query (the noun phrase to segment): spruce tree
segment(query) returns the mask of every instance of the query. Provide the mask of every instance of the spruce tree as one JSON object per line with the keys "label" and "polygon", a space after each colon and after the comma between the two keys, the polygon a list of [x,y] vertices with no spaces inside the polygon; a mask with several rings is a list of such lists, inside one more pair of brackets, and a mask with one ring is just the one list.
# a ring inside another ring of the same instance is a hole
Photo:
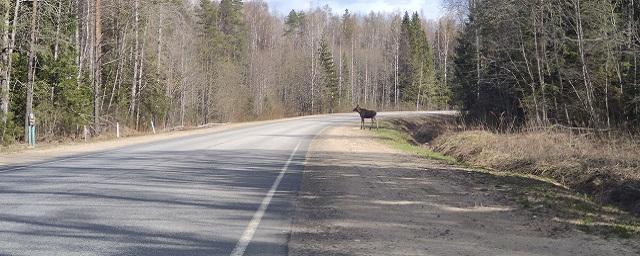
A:
{"label": "spruce tree", "polygon": [[435,73],[432,52],[429,44],[419,15],[415,13],[410,17],[406,11],[401,22],[399,47],[398,72],[399,80],[400,100],[407,103],[411,102],[418,107],[425,102],[431,106],[440,105],[439,100],[434,99],[435,95],[442,94],[435,85]]}
{"label": "spruce tree", "polygon": [[405,101],[410,93],[410,89],[413,78],[413,73],[411,69],[411,57],[412,55],[410,42],[411,38],[410,31],[410,20],[408,12],[405,12],[401,22],[401,26],[399,43],[398,72],[399,80],[400,102]]}
{"label": "spruce tree", "polygon": [[334,112],[338,94],[338,79],[336,69],[333,58],[326,39],[322,39],[320,45],[319,51],[321,64],[323,68],[324,74],[324,86],[325,96],[328,102],[329,110],[332,114]]}
{"label": "spruce tree", "polygon": [[221,0],[219,6],[218,15],[219,21],[218,25],[221,31],[225,35],[225,39],[228,43],[228,49],[225,49],[225,54],[236,62],[241,63],[243,62],[246,54],[246,40],[247,36],[246,31],[246,26],[244,20],[244,15],[242,11],[243,5],[242,0]]}

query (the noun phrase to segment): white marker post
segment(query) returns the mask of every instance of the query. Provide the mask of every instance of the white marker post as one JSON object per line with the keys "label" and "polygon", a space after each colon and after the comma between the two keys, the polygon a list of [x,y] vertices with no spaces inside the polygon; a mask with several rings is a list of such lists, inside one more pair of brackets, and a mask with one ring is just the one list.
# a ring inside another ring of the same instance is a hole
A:
{"label": "white marker post", "polygon": [[83,127],[83,131],[84,141],[87,142],[88,132],[86,125],[84,126]]}
{"label": "white marker post", "polygon": [[119,122],[116,122],[116,134],[117,138],[120,138],[120,131]]}
{"label": "white marker post", "polygon": [[150,121],[152,129],[154,134],[156,134],[156,131],[153,120]]}

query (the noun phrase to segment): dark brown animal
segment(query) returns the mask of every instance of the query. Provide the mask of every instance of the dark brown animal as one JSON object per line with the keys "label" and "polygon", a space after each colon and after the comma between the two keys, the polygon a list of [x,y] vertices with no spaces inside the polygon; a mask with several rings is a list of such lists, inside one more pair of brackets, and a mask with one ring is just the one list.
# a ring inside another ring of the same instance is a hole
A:
{"label": "dark brown animal", "polygon": [[358,104],[353,110],[354,112],[358,112],[361,118],[361,129],[365,129],[365,119],[371,119],[371,124],[370,128],[371,130],[375,121],[376,127],[377,130],[378,128],[378,123],[376,118],[377,112],[372,110],[368,110],[363,108],[360,108]]}

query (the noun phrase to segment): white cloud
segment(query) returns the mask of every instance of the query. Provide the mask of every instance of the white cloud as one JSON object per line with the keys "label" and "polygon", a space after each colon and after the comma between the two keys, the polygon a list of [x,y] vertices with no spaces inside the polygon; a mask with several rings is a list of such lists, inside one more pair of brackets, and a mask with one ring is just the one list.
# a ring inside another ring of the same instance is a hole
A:
{"label": "white cloud", "polygon": [[293,1],[289,0],[266,0],[264,1],[268,3],[269,7],[272,11],[276,11],[282,14],[287,14],[292,10],[305,10],[311,7],[311,0],[297,0]]}
{"label": "white cloud", "polygon": [[443,12],[440,3],[441,0],[299,0],[295,1],[279,0],[266,0],[271,9],[283,14],[287,14],[291,9],[300,10],[304,10],[311,7],[328,5],[335,13],[342,13],[344,9],[348,9],[353,12],[367,13],[372,11],[377,12],[393,12],[397,11],[422,12],[426,18],[434,19],[440,17]]}

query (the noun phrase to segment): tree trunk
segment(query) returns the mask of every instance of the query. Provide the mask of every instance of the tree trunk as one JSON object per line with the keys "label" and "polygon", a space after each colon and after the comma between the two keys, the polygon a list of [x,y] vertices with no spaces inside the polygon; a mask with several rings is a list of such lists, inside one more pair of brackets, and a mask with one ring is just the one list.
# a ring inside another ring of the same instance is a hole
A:
{"label": "tree trunk", "polygon": [[89,80],[91,84],[90,89],[93,90],[95,89],[95,63],[96,65],[95,45],[95,0],[93,1],[85,1],[87,6],[86,13],[86,20],[85,47],[84,51],[88,53],[88,67],[87,69],[89,77]]}
{"label": "tree trunk", "polygon": [[117,67],[114,81],[107,109],[107,113],[110,109],[116,92],[120,87],[121,81],[120,75],[121,71],[123,68],[125,58],[126,50],[126,41],[127,29],[126,27],[123,34],[123,38],[121,41],[121,46],[120,51],[118,54],[119,61]]}
{"label": "tree trunk", "polygon": [[33,96],[35,76],[35,50],[37,27],[37,21],[38,1],[33,1],[32,15],[31,20],[31,29],[29,53],[28,66],[28,72],[27,91],[26,100],[25,123],[25,143],[28,143],[29,123],[29,114],[33,112]]}
{"label": "tree trunk", "polygon": [[[542,119],[541,119],[543,123],[547,123],[548,119],[547,116],[546,107],[545,86],[545,82],[543,76],[541,58],[538,40],[538,34],[537,32],[538,28],[536,27],[537,21],[536,23],[537,15],[535,9],[533,12],[533,26],[534,42],[536,61],[537,71],[538,75],[538,79],[540,86],[540,91],[542,98],[542,104],[541,108],[542,114]],[[542,23],[539,27],[545,27]],[[543,1],[541,0],[541,5]],[[536,113],[538,110],[536,108]]]}
{"label": "tree trunk", "polygon": [[[144,55],[145,51],[144,51],[146,43],[147,33],[147,25],[145,25],[143,32],[143,38],[142,43],[140,47],[140,55],[138,67],[139,67],[138,75],[137,80],[138,78],[137,85],[137,92],[139,97],[135,97],[138,98],[142,99],[143,82],[144,60],[145,56]],[[136,105],[136,129],[138,129],[139,122],[140,116],[140,103],[139,101]]]}
{"label": "tree trunk", "polygon": [[588,108],[590,115],[592,125],[596,125],[600,122],[595,111],[593,101],[593,90],[587,65],[586,61],[584,45],[584,34],[583,32],[580,0],[574,0],[574,6],[576,10],[576,16],[577,20],[576,25],[576,29],[578,40],[578,45],[581,63],[582,65],[582,72],[583,80],[586,91],[586,100]]}
{"label": "tree trunk", "polygon": [[364,103],[366,104],[368,100],[368,55],[365,54],[365,73],[364,88]]}
{"label": "tree trunk", "polygon": [[399,111],[399,87],[399,37],[398,35],[396,38],[395,64],[394,77],[394,103],[397,111],[398,109]]}
{"label": "tree trunk", "polygon": [[422,91],[421,92],[422,87],[424,71],[424,61],[421,61],[420,71],[420,75],[418,83],[418,92],[416,102],[416,111],[419,111],[420,109],[420,99]]}
{"label": "tree trunk", "polygon": [[135,36],[134,53],[133,51],[134,58],[133,79],[131,89],[130,110],[130,114],[135,114],[136,106],[137,93],[138,79],[138,75],[139,41],[139,0],[135,0],[134,7],[134,16],[135,14],[134,23],[134,32]]}
{"label": "tree trunk", "polygon": [[58,9],[56,15],[56,28],[55,33],[54,52],[54,60],[57,61],[59,57],[59,46],[60,42],[59,42],[61,22],[62,2],[63,1],[59,0],[58,5]]}
{"label": "tree trunk", "polygon": [[[2,88],[0,88],[0,93],[2,94],[0,97],[0,108],[2,109],[2,113],[0,113],[2,121],[2,125],[6,123],[8,112],[8,100],[9,90],[4,85],[7,80],[7,74],[10,73],[10,68],[6,64],[10,57],[7,52],[3,50],[0,54],[2,63],[1,62],[0,68],[5,68],[1,70],[0,69],[1,75],[0,79],[2,83]],[[11,28],[10,26],[10,2],[7,1],[2,4],[4,4],[5,12],[3,16],[3,22],[4,24],[2,34],[1,49],[5,49],[9,48],[9,32]],[[4,125],[3,127],[3,135],[4,133]],[[0,141],[2,141],[1,137]]]}
{"label": "tree trunk", "polygon": [[94,132],[99,135],[101,129],[100,124],[100,113],[101,105],[100,107],[102,101],[100,95],[101,91],[102,73],[102,33],[102,11],[101,0],[95,0],[95,35],[94,58],[95,62],[94,66],[95,70],[94,77],[94,114],[93,112]]}
{"label": "tree trunk", "polygon": [[82,3],[83,1],[77,0],[75,1],[77,10],[76,9],[77,21],[75,31],[76,47],[76,51],[77,59],[76,57],[77,73],[76,79],[77,83],[77,88],[81,87],[80,86],[83,66],[83,48],[81,40],[81,30],[82,26],[81,25],[83,8]]}
{"label": "tree trunk", "polygon": [[313,27],[310,31],[311,46],[310,50],[311,54],[311,102],[311,109],[310,114],[314,114],[315,102],[315,43],[313,31]]}
{"label": "tree trunk", "polygon": [[339,70],[338,93],[338,106],[342,106],[342,101],[341,103],[342,98],[342,94],[343,90],[342,91],[343,76],[343,72],[342,45],[342,40],[340,40],[339,47]]}
{"label": "tree trunk", "polygon": [[[6,124],[8,116],[10,99],[10,84],[12,64],[12,56],[15,46],[15,42],[17,27],[17,21],[21,0],[16,0],[15,2],[13,19],[11,27],[8,26],[9,19],[5,19],[6,32],[7,32],[6,36],[9,36],[8,32],[10,28],[11,30],[10,37],[8,37],[6,43],[8,47],[7,51],[2,60],[6,65],[4,70],[2,70],[2,86],[0,89],[1,93],[0,100],[1,101],[0,106],[2,113],[2,117],[1,117],[3,126]],[[4,137],[4,128],[2,134]]]}
{"label": "tree trunk", "polygon": [[[474,27],[476,58],[476,74],[477,72],[476,83],[477,90],[476,95],[478,101],[480,98],[480,93],[481,75],[481,71],[480,46],[480,38],[478,25],[474,26]],[[472,4],[474,9],[475,7],[476,9],[476,1],[474,0]]]}
{"label": "tree trunk", "polygon": [[355,97],[354,78],[355,71],[354,68],[354,55],[355,51],[354,50],[355,44],[354,40],[355,36],[352,35],[351,50],[351,62],[350,77],[351,95],[352,101],[352,105],[356,104],[355,103]]}
{"label": "tree trunk", "polygon": [[523,36],[523,32],[521,30],[519,31],[520,35],[520,48],[527,70],[527,72],[529,76],[530,82],[528,83],[532,91],[532,96],[533,98],[536,121],[539,124],[541,120],[538,101],[537,98],[537,92],[535,80],[535,77],[531,69],[531,65],[528,63],[530,62],[527,56],[527,54],[524,43],[525,43]]}
{"label": "tree trunk", "polygon": [[[157,39],[156,68],[156,72],[157,82],[159,86],[161,82],[160,73],[161,75],[161,63],[162,43],[162,39],[163,29],[162,31],[163,11],[161,5],[159,8],[158,18]],[[168,82],[165,88],[165,94],[166,96],[170,96],[170,91],[169,84]]]}
{"label": "tree trunk", "polygon": [[448,21],[449,20],[445,21],[444,35],[444,72],[443,77],[444,88],[448,88],[448,59],[449,45],[448,26]]}

